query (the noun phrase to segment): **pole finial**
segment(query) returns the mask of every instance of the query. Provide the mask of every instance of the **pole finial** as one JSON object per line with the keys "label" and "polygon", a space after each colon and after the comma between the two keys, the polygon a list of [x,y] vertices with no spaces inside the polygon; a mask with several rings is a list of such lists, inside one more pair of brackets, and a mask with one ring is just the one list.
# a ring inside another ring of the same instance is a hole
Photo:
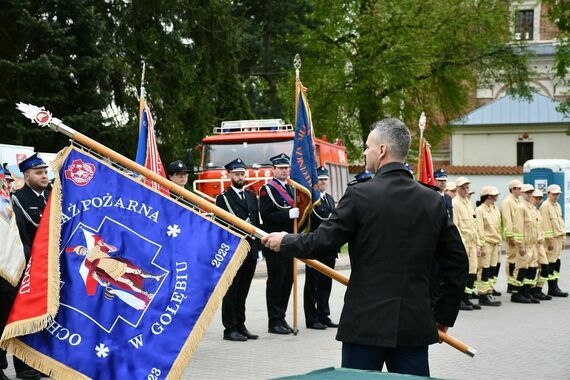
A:
{"label": "pole finial", "polygon": [[297,53],[294,58],[293,62],[296,73],[296,79],[299,80],[300,76],[301,61],[301,57],[300,54]]}
{"label": "pole finial", "polygon": [[425,130],[426,126],[426,116],[424,112],[422,112],[420,116],[419,123],[419,127],[421,131]]}

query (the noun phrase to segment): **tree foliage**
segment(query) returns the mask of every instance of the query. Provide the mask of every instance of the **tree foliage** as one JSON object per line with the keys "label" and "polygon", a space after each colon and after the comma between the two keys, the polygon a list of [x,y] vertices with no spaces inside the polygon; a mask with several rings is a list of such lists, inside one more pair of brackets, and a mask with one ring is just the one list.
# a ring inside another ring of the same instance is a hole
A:
{"label": "tree foliage", "polygon": [[14,110],[14,102],[21,101],[44,105],[69,125],[132,157],[136,145],[138,118],[138,91],[143,60],[146,64],[147,99],[155,117],[160,151],[164,161],[179,158],[185,149],[193,146],[224,119],[279,118],[292,122],[294,115],[294,54],[302,55],[301,79],[308,88],[316,133],[343,139],[354,159],[358,155],[371,123],[386,116],[399,117],[413,127],[422,111],[428,114],[428,136],[434,144],[446,133],[445,123],[459,116],[470,106],[476,84],[486,81],[500,81],[519,94],[528,94],[526,57],[521,48],[511,43],[510,14],[508,3],[491,0],[346,0],[240,0],[148,0],[126,1],[90,0],[6,0],[0,3],[0,71],[0,142],[35,146],[39,151],[56,151],[66,142],[61,138],[32,126]]}

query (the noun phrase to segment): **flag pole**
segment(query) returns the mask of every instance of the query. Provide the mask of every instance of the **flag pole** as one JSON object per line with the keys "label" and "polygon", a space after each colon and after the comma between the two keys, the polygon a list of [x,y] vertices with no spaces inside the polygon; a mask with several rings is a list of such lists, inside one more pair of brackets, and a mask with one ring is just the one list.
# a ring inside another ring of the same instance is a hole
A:
{"label": "flag pole", "polygon": [[[293,258],[293,263],[293,329],[293,334],[297,335],[299,330],[298,327],[298,297],[297,264],[297,259]],[[295,70],[296,77],[295,82],[295,116],[297,119],[298,103],[298,99],[300,87],[300,78],[301,58],[298,52],[295,56],[293,61]],[[298,218],[294,218],[293,233],[296,234],[298,233]],[[297,192],[295,189],[294,198],[294,203],[293,207],[297,207]]]}
{"label": "flag pole", "polygon": [[424,142],[424,132],[426,124],[426,117],[424,112],[422,112],[420,116],[419,122],[420,136],[419,144],[418,159],[418,167],[416,179],[421,180],[422,176],[422,158]]}
{"label": "flag pole", "polygon": [[[243,231],[257,238],[266,237],[268,233],[235,216],[212,203],[157,174],[85,135],[78,132],[66,125],[59,119],[52,117],[51,113],[43,108],[28,104],[18,103],[17,107],[28,119],[42,127],[47,127],[56,132],[62,133],[78,143],[91,149],[128,169],[138,173],[153,181],[158,183],[165,188],[206,211],[212,213]],[[304,259],[298,259],[316,270],[346,286],[349,281],[348,277],[332,269],[316,260]],[[438,329],[439,339],[471,357],[474,357],[477,351],[463,342],[443,332]]]}
{"label": "flag pole", "polygon": [[143,117],[144,105],[144,100],[146,95],[145,92],[144,84],[145,76],[145,62],[143,59],[142,63],[141,82],[140,88],[139,107],[139,134],[140,132],[140,126],[142,122]]}

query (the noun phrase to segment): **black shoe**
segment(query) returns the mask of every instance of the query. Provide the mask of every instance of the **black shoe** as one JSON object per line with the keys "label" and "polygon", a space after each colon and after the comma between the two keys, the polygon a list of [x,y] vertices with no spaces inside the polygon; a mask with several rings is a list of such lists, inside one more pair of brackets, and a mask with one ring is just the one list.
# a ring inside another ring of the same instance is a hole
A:
{"label": "black shoe", "polygon": [[548,294],[549,296],[556,297],[568,297],[568,292],[563,292],[560,288],[556,287],[557,288],[551,289],[549,287]]}
{"label": "black shoe", "polygon": [[312,329],[323,330],[327,328],[327,326],[326,325],[319,322],[314,322],[316,323],[308,324],[307,323],[307,328]]}
{"label": "black shoe", "polygon": [[461,299],[460,306],[460,310],[468,311],[472,311],[473,309],[473,307],[472,306],[467,304],[462,300]]}
{"label": "black shoe", "polygon": [[468,298],[468,297],[464,299],[464,301],[467,305],[471,306],[473,310],[481,310],[481,306],[478,305],[471,302]]}
{"label": "black shoe", "polygon": [[268,332],[274,334],[287,335],[292,333],[292,331],[283,326],[279,325],[271,327],[268,330]]}
{"label": "black shoe", "polygon": [[228,333],[224,333],[224,337],[223,338],[224,340],[235,341],[246,341],[249,339],[248,338],[237,331],[232,331]]}
{"label": "black shoe", "polygon": [[512,293],[513,287],[511,284],[508,284],[507,291],[507,293]]}
{"label": "black shoe", "polygon": [[532,289],[531,292],[534,298],[536,298],[542,301],[549,300],[553,299],[552,298],[552,297],[547,295],[542,292],[541,288],[537,287],[536,287]]}
{"label": "black shoe", "polygon": [[479,305],[486,306],[499,306],[503,303],[501,301],[495,300],[493,296],[491,295],[481,295],[479,299]]}
{"label": "black shoe", "polygon": [[327,327],[334,328],[338,328],[339,324],[335,323],[330,320],[322,322],[321,323],[323,324],[327,326]]}
{"label": "black shoe", "polygon": [[10,380],[4,373],[2,369],[0,369],[0,380]]}
{"label": "black shoe", "polygon": [[285,320],[282,320],[281,323],[282,325],[285,329],[289,330],[290,333],[293,333],[294,332],[293,328],[289,325],[288,324]]}
{"label": "black shoe", "polygon": [[29,369],[19,372],[16,373],[16,377],[20,379],[27,380],[37,380],[41,379],[41,373],[33,369]]}
{"label": "black shoe", "polygon": [[531,300],[530,299],[525,297],[523,294],[519,293],[513,293],[511,296],[511,302],[517,303],[530,304],[531,302]]}
{"label": "black shoe", "polygon": [[501,296],[502,294],[503,293],[496,291],[494,288],[492,291],[492,295],[495,296]]}
{"label": "black shoe", "polygon": [[251,333],[245,326],[241,328],[238,328],[238,332],[242,335],[246,337],[248,339],[255,340],[259,338],[259,336]]}

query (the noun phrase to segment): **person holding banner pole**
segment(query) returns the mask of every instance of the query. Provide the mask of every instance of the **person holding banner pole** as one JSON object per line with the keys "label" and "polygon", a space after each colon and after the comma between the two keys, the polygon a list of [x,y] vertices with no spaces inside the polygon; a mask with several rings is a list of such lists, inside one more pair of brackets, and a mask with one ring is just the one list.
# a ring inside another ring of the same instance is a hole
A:
{"label": "person holding banner pole", "polygon": [[[429,377],[428,345],[438,342],[438,330],[445,331],[455,323],[468,272],[467,254],[458,231],[449,218],[445,207],[439,200],[440,195],[416,182],[403,164],[409,151],[411,139],[409,130],[400,120],[391,118],[376,122],[367,138],[365,154],[367,170],[377,173],[373,179],[350,186],[328,219],[314,232],[296,235],[283,232],[272,233],[262,239],[263,244],[283,257],[320,258],[348,242],[352,269],[336,339],[342,342],[342,367],[381,371],[385,363],[390,372]],[[438,261],[442,274],[440,296],[432,310],[429,293],[429,275],[433,260]]]}
{"label": "person holding banner pole", "polygon": [[[260,189],[259,201],[261,218],[263,222],[264,229],[269,232],[284,231],[293,233],[294,219],[299,218],[299,209],[295,207],[294,194],[294,188],[286,182],[290,173],[290,157],[283,153],[270,158],[273,165],[273,178]],[[268,314],[268,329],[269,333],[286,335],[294,332],[293,328],[286,322],[285,318],[288,304],[291,293],[293,280],[293,259],[281,256],[265,248],[263,252],[267,265],[267,283],[266,298]]]}

